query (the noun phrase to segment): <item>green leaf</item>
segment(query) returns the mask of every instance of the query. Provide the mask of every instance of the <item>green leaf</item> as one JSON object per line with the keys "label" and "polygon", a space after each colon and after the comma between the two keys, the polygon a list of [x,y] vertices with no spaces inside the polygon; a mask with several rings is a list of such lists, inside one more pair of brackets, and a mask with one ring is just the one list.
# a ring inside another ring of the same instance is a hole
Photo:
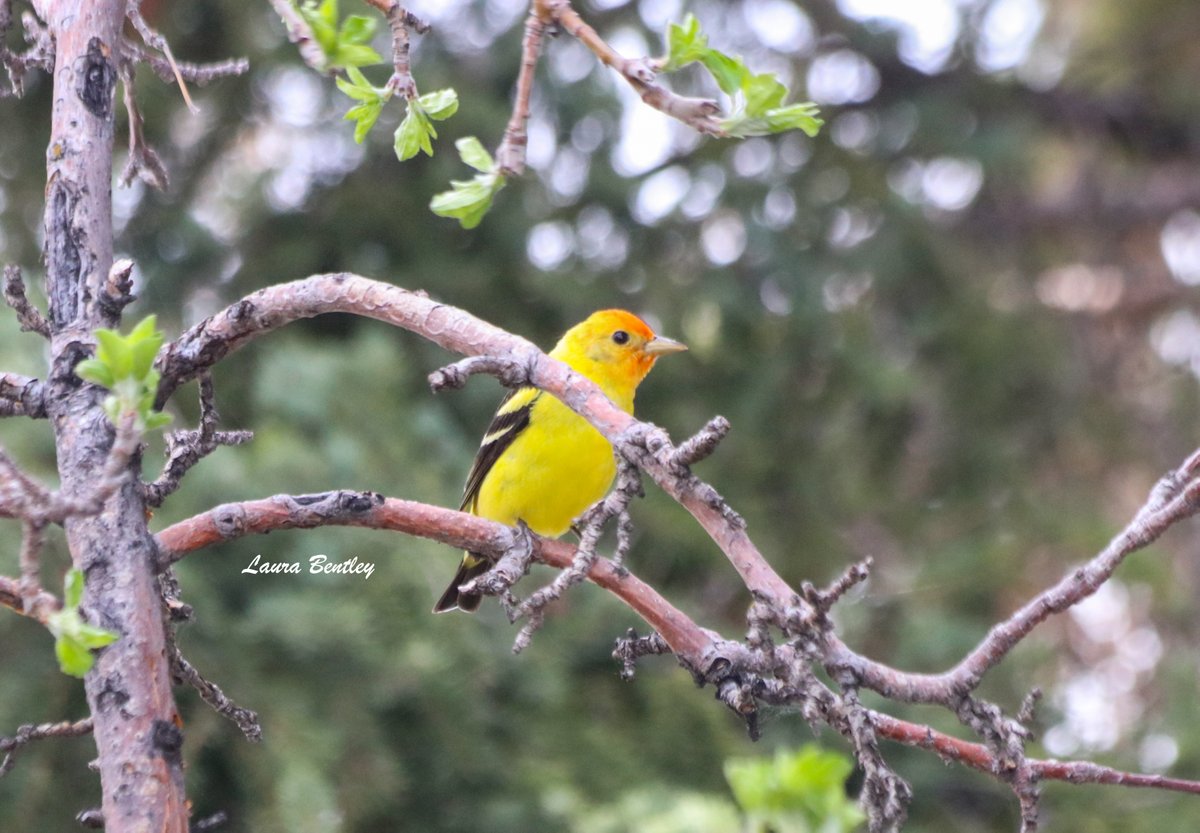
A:
{"label": "green leaf", "polygon": [[494,171],[495,165],[493,158],[476,137],[468,136],[456,140],[456,147],[463,161],[473,168],[483,173],[490,173]]}
{"label": "green leaf", "polygon": [[153,430],[167,425],[171,423],[173,419],[172,414],[161,412],[151,412],[144,419],[145,430]]}
{"label": "green leaf", "polygon": [[84,380],[110,389],[115,382],[106,364],[95,358],[83,360],[76,365],[75,372],[78,377]]}
{"label": "green leaf", "polygon": [[119,379],[130,376],[132,368],[132,355],[128,343],[115,331],[99,327],[95,332],[98,344],[96,358],[107,366],[114,379]]}
{"label": "green leaf", "polygon": [[459,102],[456,91],[450,87],[423,95],[418,98],[418,102],[430,119],[439,121],[447,119],[454,115],[458,110]]}
{"label": "green leaf", "polygon": [[81,602],[84,589],[84,576],[81,570],[74,567],[68,570],[64,578],[64,595],[63,604],[66,609],[77,609]]}
{"label": "green leaf", "polygon": [[745,97],[745,108],[747,113],[752,116],[762,116],[769,110],[780,107],[783,103],[787,93],[787,88],[771,73],[752,75],[748,73],[743,80],[742,91]]}
{"label": "green leaf", "polygon": [[144,380],[152,370],[153,363],[163,342],[162,334],[155,334],[149,337],[143,338],[131,344],[132,377]]}
{"label": "green leaf", "polygon": [[339,34],[339,40],[344,44],[362,44],[370,41],[376,32],[377,20],[373,17],[358,15],[350,15],[343,21]]}
{"label": "green leaf", "polygon": [[434,214],[445,217],[457,218],[464,229],[471,229],[476,227],[490,208],[495,194],[505,185],[505,177],[495,173],[482,173],[467,181],[451,181],[452,190],[435,195],[429,205]]}
{"label": "green leaf", "polygon": [[73,636],[78,643],[89,649],[98,649],[113,643],[119,638],[119,634],[89,624],[81,620]]}
{"label": "green leaf", "polygon": [[818,106],[810,102],[805,102],[767,111],[766,118],[771,133],[776,133],[794,129],[802,129],[809,137],[816,136],[825,121],[816,115],[819,111]]}
{"label": "green leaf", "polygon": [[432,146],[431,139],[437,135],[432,123],[418,100],[408,102],[406,117],[396,129],[394,147],[399,161],[405,161],[424,151],[427,155],[432,156]]}
{"label": "green leaf", "polygon": [[778,750],[774,758],[735,758],[725,761],[725,774],[736,801],[753,822],[752,829],[797,830],[819,830],[831,833],[847,833],[860,825],[865,816],[846,795],[845,782],[854,767],[847,757],[810,744],[798,750]]}
{"label": "green leaf", "polygon": [[56,639],[55,650],[60,669],[65,674],[78,678],[83,678],[94,664],[94,657],[86,646],[69,637],[63,636]]}
{"label": "green leaf", "polygon": [[354,135],[355,141],[361,144],[378,119],[384,104],[380,101],[361,104],[351,108],[343,117],[347,120],[356,121]]}
{"label": "green leaf", "polygon": [[367,46],[339,43],[329,62],[331,67],[355,67],[373,65],[381,62],[383,58],[372,48]]}
{"label": "green leaf", "polygon": [[716,50],[707,49],[699,59],[708,70],[724,93],[732,97],[742,88],[743,83],[749,72],[741,60],[729,56]]}
{"label": "green leaf", "polygon": [[331,55],[336,51],[338,42],[337,23],[337,0],[326,0],[321,3],[307,2],[299,8],[299,12],[312,30],[315,39],[327,57]]}
{"label": "green leaf", "polygon": [[119,638],[119,634],[87,623],[82,619],[79,610],[84,588],[84,575],[78,568],[71,568],[66,574],[64,581],[64,607],[47,618],[47,628],[56,637],[55,650],[61,671],[66,674],[82,678],[92,667],[94,660],[91,650],[107,646]]}
{"label": "green leaf", "polygon": [[346,69],[349,80],[340,77],[334,80],[337,86],[344,94],[354,99],[366,102],[377,101],[383,98],[384,90],[373,86],[357,67],[351,66]]}
{"label": "green leaf", "polygon": [[664,73],[674,71],[700,60],[709,49],[707,36],[700,31],[699,22],[694,14],[689,13],[681,24],[671,24],[668,30],[668,38],[667,42],[668,52],[663,69]]}

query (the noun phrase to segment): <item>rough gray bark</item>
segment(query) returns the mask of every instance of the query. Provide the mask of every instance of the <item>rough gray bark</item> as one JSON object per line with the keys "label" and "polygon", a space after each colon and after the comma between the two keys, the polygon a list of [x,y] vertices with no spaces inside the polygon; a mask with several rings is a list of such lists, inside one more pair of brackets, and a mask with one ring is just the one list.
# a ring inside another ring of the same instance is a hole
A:
{"label": "rough gray bark", "polygon": [[[116,324],[121,307],[105,294],[106,278],[112,263],[111,187],[114,131],[114,98],[121,33],[126,11],[124,0],[65,0],[45,6],[56,44],[52,128],[48,149],[45,224],[46,291],[50,302],[52,365],[46,402],[55,437],[60,478],[65,494],[85,493],[102,468],[115,432],[100,408],[102,391],[75,378],[72,368],[91,351],[93,328]],[[85,609],[93,622],[121,634],[120,640],[102,652],[85,682],[99,757],[104,823],[108,833],[181,832],[188,830],[181,761],[182,742],[169,679],[161,601],[154,566],[154,549],[139,492],[131,481],[109,500],[100,515],[70,519],[64,524],[73,561],[86,575]]]}

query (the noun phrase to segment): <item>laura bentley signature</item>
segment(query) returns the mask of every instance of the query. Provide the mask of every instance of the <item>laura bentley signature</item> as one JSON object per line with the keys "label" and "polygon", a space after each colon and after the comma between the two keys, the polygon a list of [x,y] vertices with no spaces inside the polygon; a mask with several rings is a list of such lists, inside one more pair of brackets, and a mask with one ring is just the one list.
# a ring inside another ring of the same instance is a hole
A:
{"label": "laura bentley signature", "polygon": [[[368,580],[375,569],[375,563],[362,561],[355,557],[339,562],[331,562],[326,554],[315,554],[308,559],[309,574],[332,574],[361,575]],[[263,562],[261,554],[256,554],[248,566],[240,572],[251,574],[299,574],[303,572],[301,562]]]}

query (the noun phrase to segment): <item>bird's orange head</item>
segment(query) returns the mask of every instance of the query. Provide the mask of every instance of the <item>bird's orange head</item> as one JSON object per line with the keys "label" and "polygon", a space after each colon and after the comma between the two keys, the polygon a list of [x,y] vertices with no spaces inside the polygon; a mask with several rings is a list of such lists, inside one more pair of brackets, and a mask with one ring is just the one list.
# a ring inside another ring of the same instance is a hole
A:
{"label": "bird's orange head", "polygon": [[598,384],[610,398],[627,409],[631,409],[634,391],[653,366],[659,356],[688,349],[682,343],[658,335],[639,317],[625,310],[609,309],[596,312],[564,334],[550,355],[563,361]]}

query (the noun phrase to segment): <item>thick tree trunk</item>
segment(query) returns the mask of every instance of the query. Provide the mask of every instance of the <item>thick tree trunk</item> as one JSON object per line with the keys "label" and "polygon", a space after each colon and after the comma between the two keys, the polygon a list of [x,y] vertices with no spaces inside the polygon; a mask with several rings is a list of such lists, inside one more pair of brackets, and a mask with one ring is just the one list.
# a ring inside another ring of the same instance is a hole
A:
{"label": "thick tree trunk", "polygon": [[[120,309],[105,296],[105,283],[112,261],[111,195],[115,89],[125,0],[62,0],[44,4],[56,43],[52,132],[48,148],[45,226],[46,283],[52,333],[52,367],[47,409],[54,428],[62,489],[84,494],[93,486],[113,439],[113,430],[100,408],[102,393],[76,379],[71,369],[88,352],[94,327],[115,325]],[[105,823],[107,833],[186,833],[187,821],[181,758],[182,739],[172,695],[161,605],[153,563],[154,547],[140,496],[132,482],[115,495],[98,516],[69,520],[65,527],[73,561],[86,575],[85,609],[93,622],[120,633],[120,639],[102,652],[85,682],[99,756]]]}

